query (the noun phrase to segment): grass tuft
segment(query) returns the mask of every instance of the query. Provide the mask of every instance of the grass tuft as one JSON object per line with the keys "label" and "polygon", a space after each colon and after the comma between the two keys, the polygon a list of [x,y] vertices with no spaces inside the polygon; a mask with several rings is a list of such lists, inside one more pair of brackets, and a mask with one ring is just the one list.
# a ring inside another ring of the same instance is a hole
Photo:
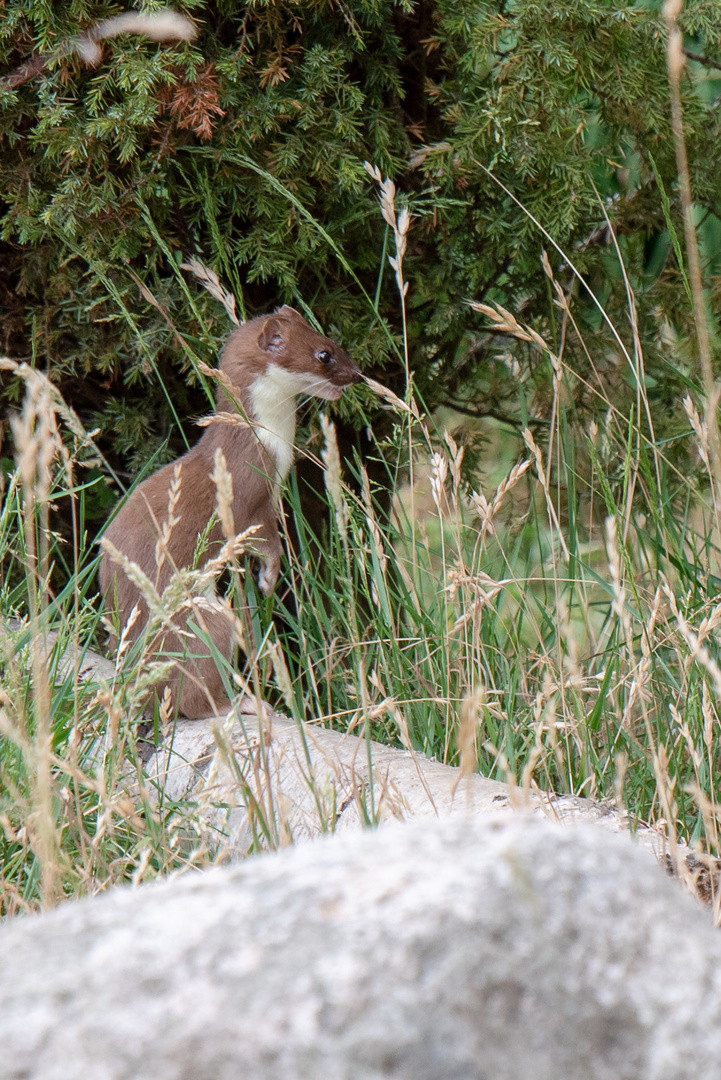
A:
{"label": "grass tuft", "polygon": [[[549,320],[542,333],[503,308],[475,304],[518,376],[520,416],[529,416],[530,370],[540,356],[549,368],[546,432],[524,423],[521,436],[486,424],[487,451],[481,472],[468,474],[459,417],[426,417],[414,391],[406,338],[401,353],[407,383],[403,399],[371,378],[353,394],[359,415],[369,394],[393,416],[391,435],[377,441],[368,416],[368,456],[384,461],[389,477],[404,476],[388,515],[363,459],[341,462],[332,419],[320,416],[326,483],[326,521],[305,521],[299,489],[291,476],[284,505],[295,539],[287,539],[282,591],[266,602],[237,561],[250,537],[234,537],[231,513],[232,482],[221,454],[212,473],[226,542],[216,560],[178,573],[163,594],[119,553],[113,556],[138,583],[152,613],[146,633],[132,645],[126,628],[115,627],[120,643],[108,669],[83,675],[85,651],[103,640],[95,581],[97,556],[84,531],[84,472],[99,464],[92,440],[40,373],[4,363],[25,385],[25,401],[13,427],[17,459],[0,490],[0,619],[0,882],[2,910],[8,914],[206,864],[224,856],[203,838],[197,801],[169,798],[144,770],[142,741],[173,736],[168,699],[147,715],[146,692],[168,661],[156,653],[156,637],[192,608],[202,631],[202,611],[233,603],[245,664],[225,680],[294,716],[365,737],[415,750],[519,785],[623,802],[631,817],[720,855],[718,829],[721,594],[716,467],[708,410],[686,398],[687,427],[674,440],[698,452],[699,470],[681,471],[668,443],[657,441],[630,291],[628,343],[613,329],[635,382],[636,403],[628,416],[616,408],[608,339],[584,338],[570,292],[564,294],[544,257],[561,323]],[[229,769],[250,810],[253,850],[292,840],[273,786],[253,784],[234,760],[226,726],[216,722],[216,767]],[[402,265],[412,218],[376,169],[383,215],[396,240],[391,260],[403,314],[410,287]],[[569,340],[592,361],[594,418],[590,424],[575,409],[570,388],[579,377],[567,359]],[[53,507],[65,499],[72,506],[72,551],[51,530]],[[237,308],[213,272],[203,268],[205,281],[233,318]],[[268,734],[260,724],[258,769],[268,767]],[[227,599],[208,593],[224,571],[231,581]],[[54,566],[64,566],[67,585],[53,592]],[[179,469],[170,492],[171,511],[183,481]],[[165,558],[168,535],[158,537],[157,565]],[[373,791],[368,792],[367,818],[374,821]]]}

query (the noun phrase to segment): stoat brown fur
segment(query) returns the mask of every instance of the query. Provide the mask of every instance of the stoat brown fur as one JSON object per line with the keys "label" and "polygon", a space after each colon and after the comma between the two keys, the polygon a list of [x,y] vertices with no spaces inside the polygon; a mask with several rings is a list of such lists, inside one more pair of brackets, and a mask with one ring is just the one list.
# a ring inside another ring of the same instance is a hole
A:
{"label": "stoat brown fur", "polygon": [[[260,589],[268,596],[278,577],[281,550],[276,513],[276,487],[286,478],[293,461],[296,421],[296,398],[300,395],[336,400],[345,388],[361,379],[359,369],[337,343],[315,331],[299,313],[286,305],[272,314],[252,319],[233,330],[221,354],[220,371],[228,378],[218,388],[217,409],[227,412],[234,407],[226,400],[229,382],[240,414],[248,419],[249,425],[210,423],[199,442],[181,458],[181,486],[173,516],[180,519],[169,534],[166,559],[158,569],[155,547],[168,517],[168,499],[176,462],[167,465],[139,485],[106,529],[105,536],[122,554],[138,565],[161,593],[175,570],[192,566],[199,539],[216,511],[216,489],[212,479],[216,449],[222,449],[233,486],[232,515],[236,534],[257,525],[254,539],[261,553]],[[183,655],[167,683],[155,687],[160,696],[168,685],[174,705],[187,717],[195,718],[227,709],[228,702],[219,670],[207,647],[195,637],[181,639],[168,631],[161,646],[165,652]],[[147,622],[148,610],[139,590],[105,551],[100,564],[100,582],[107,609],[114,606],[121,631],[137,603],[141,612],[126,636],[135,641]],[[231,622],[225,611],[207,611],[191,616],[201,623],[221,655],[230,662],[233,649]],[[225,538],[220,524],[212,525],[199,566],[215,555]]]}

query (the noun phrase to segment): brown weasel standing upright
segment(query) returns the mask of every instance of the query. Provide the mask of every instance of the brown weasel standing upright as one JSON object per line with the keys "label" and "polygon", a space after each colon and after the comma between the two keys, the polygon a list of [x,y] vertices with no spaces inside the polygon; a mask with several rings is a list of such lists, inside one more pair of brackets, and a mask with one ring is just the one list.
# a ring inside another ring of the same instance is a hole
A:
{"label": "brown weasel standing upright", "polygon": [[[260,589],[267,595],[274,589],[279,570],[281,549],[274,498],[277,486],[286,478],[293,460],[297,394],[331,400],[339,399],[344,389],[361,378],[359,369],[337,343],[315,331],[298,312],[286,305],[270,315],[254,318],[233,330],[223,350],[219,364],[249,425],[211,423],[197,444],[181,458],[180,492],[172,515],[179,521],[171,530],[163,563],[158,569],[155,548],[168,517],[169,492],[176,462],[165,466],[138,486],[108,527],[104,536],[125,556],[140,567],[160,592],[167,586],[174,571],[192,566],[200,534],[205,531],[216,509],[216,488],[211,478],[217,448],[222,449],[233,484],[232,511],[236,534],[257,525],[255,538],[261,551]],[[182,639],[168,631],[162,646],[164,651],[182,656],[168,682],[155,687],[159,695],[169,686],[174,706],[188,718],[196,718],[229,707],[222,678],[208,647],[193,636]],[[141,613],[127,633],[131,640],[137,639],[147,621],[148,609],[136,585],[114,564],[106,550],[100,563],[100,583],[107,607],[114,604],[122,630],[136,603]],[[222,657],[229,661],[233,650],[231,622],[226,612],[202,611],[202,625]],[[219,523],[209,530],[206,548],[198,563],[202,565],[215,554],[225,538]],[[232,409],[221,384],[217,397],[218,409]]]}

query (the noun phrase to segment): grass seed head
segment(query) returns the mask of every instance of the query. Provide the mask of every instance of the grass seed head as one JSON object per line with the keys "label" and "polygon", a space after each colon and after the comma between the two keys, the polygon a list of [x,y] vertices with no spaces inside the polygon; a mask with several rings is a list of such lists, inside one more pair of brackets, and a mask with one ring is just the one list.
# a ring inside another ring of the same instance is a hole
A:
{"label": "grass seed head", "polygon": [[321,456],[325,465],[325,485],[333,503],[339,534],[346,543],[348,539],[348,512],[342,488],[342,478],[341,463],[336,434],[335,426],[323,412],[320,416],[321,426],[325,441],[325,446],[321,452]]}
{"label": "grass seed head", "polygon": [[221,448],[217,446],[214,457],[214,467],[211,476],[216,489],[216,503],[217,513],[225,536],[228,541],[232,541],[235,536],[235,527],[232,509],[233,497],[233,479],[228,469],[225,456]]}

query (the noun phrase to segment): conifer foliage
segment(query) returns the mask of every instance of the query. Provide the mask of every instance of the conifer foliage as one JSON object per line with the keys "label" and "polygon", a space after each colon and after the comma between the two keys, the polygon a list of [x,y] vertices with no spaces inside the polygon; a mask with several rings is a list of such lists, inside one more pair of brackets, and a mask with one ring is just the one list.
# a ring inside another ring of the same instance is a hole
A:
{"label": "conifer foliage", "polygon": [[[205,407],[190,354],[209,361],[229,326],[225,311],[178,267],[193,256],[217,272],[247,315],[286,301],[307,308],[367,367],[401,389],[403,365],[390,346],[400,327],[398,295],[383,256],[391,251],[364,160],[394,179],[413,215],[405,267],[412,370],[426,403],[515,418],[518,398],[512,363],[467,300],[501,302],[546,332],[555,317],[540,259],[544,247],[563,289],[573,289],[571,273],[529,215],[564,249],[610,309],[626,300],[606,218],[612,222],[636,291],[653,393],[671,403],[695,371],[682,346],[690,316],[669,226],[678,223],[661,12],[655,0],[274,0],[190,0],[174,6],[198,26],[194,41],[164,43],[122,34],[104,44],[101,63],[89,67],[76,52],[60,56],[34,78],[0,92],[0,351],[42,365],[85,418],[103,427],[104,448],[116,464],[132,473],[172,435],[166,457],[182,448],[182,426]],[[718,170],[721,10],[716,2],[695,0],[682,15],[689,60],[684,77],[685,119],[710,287],[716,286],[721,178]],[[123,9],[111,3],[8,0],[0,10],[0,75]],[[660,327],[674,327],[677,345],[672,365],[658,350]],[[577,289],[577,315],[594,325],[595,309]],[[541,407],[545,367],[537,373]]]}

